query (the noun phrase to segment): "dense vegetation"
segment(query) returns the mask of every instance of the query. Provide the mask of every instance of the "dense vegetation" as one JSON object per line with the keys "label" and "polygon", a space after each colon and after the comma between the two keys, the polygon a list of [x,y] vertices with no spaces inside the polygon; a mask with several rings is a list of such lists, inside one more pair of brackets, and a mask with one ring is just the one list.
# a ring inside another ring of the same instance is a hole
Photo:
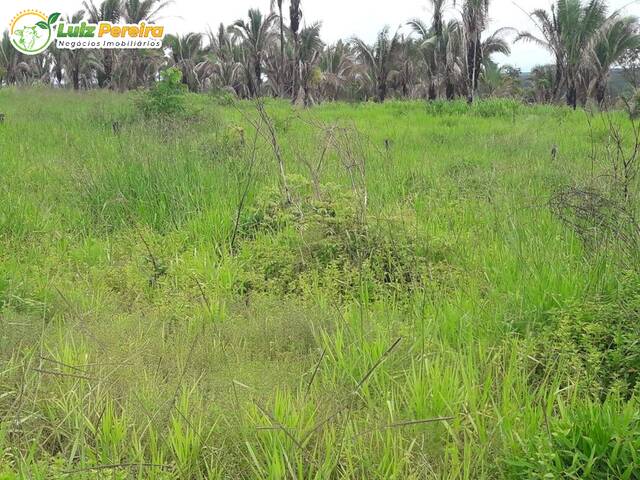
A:
{"label": "dense vegetation", "polygon": [[[13,48],[7,31],[0,43],[0,85],[44,83],[56,86],[71,86],[75,89],[96,87],[124,90],[151,86],[163,68],[176,65],[182,72],[184,82],[191,91],[225,90],[243,98],[265,95],[288,98],[293,102],[308,105],[327,100],[383,100],[387,98],[464,99],[471,102],[478,96],[495,96],[525,99],[530,102],[557,103],[563,100],[573,107],[591,102],[599,104],[612,103],[606,93],[612,67],[619,67],[632,88],[639,87],[640,57],[640,38],[637,18],[608,10],[606,0],[556,0],[549,11],[537,9],[529,13],[532,24],[531,32],[516,32],[506,27],[493,32],[487,31],[490,13],[490,0],[430,0],[432,17],[408,19],[404,33],[383,27],[372,46],[358,38],[346,39],[329,46],[321,40],[321,25],[303,17],[302,0],[272,0],[270,14],[251,8],[246,18],[203,34],[196,32],[167,36],[164,50],[128,51],[106,50],[59,50],[53,45],[43,54],[32,57],[22,55]],[[63,20],[70,22],[99,21],[153,22],[160,18],[168,2],[160,0],[104,0],[99,4],[86,0],[83,9]],[[550,52],[554,60],[554,64],[535,67],[523,83],[519,69],[492,62],[492,54],[510,54],[510,37],[517,41],[529,41]]]}
{"label": "dense vegetation", "polygon": [[621,113],[591,115],[562,107],[529,106],[510,100],[328,104],[297,111],[283,100],[238,101],[228,96],[184,94],[177,71],[169,70],[149,94],[92,91],[79,95],[61,89],[0,89],[0,105],[6,114],[0,130],[0,478],[489,478],[640,478],[639,321],[637,123]]}

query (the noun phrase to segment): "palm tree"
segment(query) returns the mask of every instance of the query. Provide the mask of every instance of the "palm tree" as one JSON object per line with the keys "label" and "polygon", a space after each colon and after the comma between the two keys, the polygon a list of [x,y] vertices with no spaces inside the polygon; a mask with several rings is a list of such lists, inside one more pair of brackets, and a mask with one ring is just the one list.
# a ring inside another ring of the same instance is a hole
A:
{"label": "palm tree", "polygon": [[310,88],[312,82],[319,83],[321,78],[318,66],[320,55],[324,46],[320,36],[321,23],[317,22],[310,26],[303,28],[300,33],[299,54],[300,76],[300,83],[303,96],[302,101],[306,107],[314,103]]}
{"label": "palm tree", "polygon": [[285,61],[283,62],[281,56],[280,42],[270,41],[263,57],[263,68],[266,79],[265,84],[269,86],[272,94],[279,97],[284,97],[286,90],[286,86],[290,76],[293,66],[291,61],[289,61],[290,42],[285,43]]}
{"label": "palm tree", "polygon": [[[96,24],[103,21],[116,23],[121,19],[123,8],[122,0],[104,0],[98,6],[92,0],[82,2],[86,11],[89,22]],[[102,71],[98,73],[98,83],[100,87],[110,86],[112,81],[113,69],[115,61],[115,52],[111,49],[104,49],[99,52],[102,58]]]}
{"label": "palm tree", "polygon": [[567,88],[567,103],[575,109],[577,104],[578,89],[582,79],[583,70],[593,52],[594,43],[604,31],[606,24],[606,4],[604,0],[591,0],[583,7],[580,0],[558,0],[558,17],[561,28],[560,36],[565,52]]}
{"label": "palm tree", "polygon": [[420,62],[420,49],[418,44],[410,39],[401,38],[400,43],[401,47],[394,63],[394,67],[389,74],[389,82],[393,89],[403,97],[410,97],[415,93],[417,84],[416,79],[418,75],[418,70],[425,65]]}
{"label": "palm tree", "polygon": [[[82,49],[70,49],[62,53],[61,59],[64,66],[64,70],[72,85],[74,90],[79,90],[82,82],[86,88],[91,82],[92,78],[97,72],[102,70],[102,65],[96,57],[94,52]],[[85,10],[79,10],[66,19],[67,23],[79,24],[85,17]]]}
{"label": "palm tree", "polygon": [[[141,85],[150,84],[157,74],[163,53],[156,50],[140,50],[134,49],[130,51],[125,51],[118,55],[118,67],[126,70],[117,73],[119,88],[135,88]],[[153,23],[159,20],[164,9],[171,4],[173,0],[123,0],[122,16],[127,23],[138,23],[142,22]]]}
{"label": "palm tree", "polygon": [[28,62],[24,59],[23,55],[16,50],[11,43],[9,32],[5,31],[0,42],[0,84],[3,80],[8,85],[26,81],[31,73],[31,68]]}
{"label": "palm tree", "polygon": [[284,96],[284,80],[285,58],[285,42],[284,29],[283,6],[284,0],[271,0],[271,9],[273,10],[276,4],[278,9],[279,33],[280,62],[279,75],[278,73],[279,92],[280,96]]}
{"label": "palm tree", "polygon": [[35,81],[39,81],[46,84],[52,84],[52,57],[47,51],[40,54],[30,57],[31,79]]}
{"label": "palm tree", "polygon": [[464,93],[466,89],[465,65],[463,28],[461,24],[458,20],[452,19],[444,26],[442,36],[442,45],[444,56],[444,72],[442,76],[442,80],[445,90],[445,96],[448,100],[452,100],[456,96]]}
{"label": "palm tree", "polygon": [[428,76],[428,98],[432,100],[436,99],[438,94],[439,85],[445,77],[446,65],[446,39],[444,32],[446,25],[444,21],[444,9],[446,4],[446,0],[430,0],[433,11],[431,24],[427,25],[424,21],[418,18],[411,19],[408,24],[418,36],[421,43],[421,51],[423,55],[425,70]]}
{"label": "palm tree", "polygon": [[553,5],[550,13],[543,9],[537,9],[531,12],[529,16],[538,31],[538,35],[528,32],[520,32],[515,41],[525,41],[533,43],[546,50],[553,55],[555,61],[554,65],[553,98],[558,100],[565,80],[564,72],[565,60],[564,50],[560,35],[561,30],[556,13],[556,6]]}
{"label": "palm tree", "polygon": [[530,72],[529,81],[531,85],[531,91],[534,101],[540,103],[548,103],[554,100],[554,86],[556,74],[556,69],[554,65],[543,65],[534,67]]}
{"label": "palm tree", "polygon": [[519,34],[518,39],[534,42],[552,52],[556,60],[556,67],[555,90],[558,95],[562,86],[566,86],[566,103],[576,109],[579,88],[584,85],[584,73],[588,71],[588,65],[592,63],[596,46],[617,18],[617,12],[607,17],[607,6],[605,0],[589,0],[583,5],[582,0],[557,0],[551,8],[551,13],[539,9],[532,12],[530,16],[539,32],[539,36],[525,31]]}
{"label": "palm tree", "polygon": [[102,21],[118,22],[122,14],[122,0],[104,0],[100,5],[96,5],[93,0],[84,1],[83,4],[87,14],[87,20],[92,23],[98,23]]}
{"label": "palm tree", "polygon": [[468,91],[467,79],[465,75],[468,70],[466,62],[464,26],[458,19],[444,20],[444,11],[447,5],[447,0],[431,0],[433,13],[430,25],[420,19],[412,19],[408,23],[421,42],[421,48],[425,70],[428,77],[427,97],[432,100],[441,96],[452,99],[458,94],[462,94]]}
{"label": "palm tree", "polygon": [[595,98],[599,105],[604,102],[606,90],[611,68],[625,53],[640,47],[640,34],[638,34],[638,23],[636,17],[625,17],[615,20],[607,30],[601,40],[596,44],[595,49],[592,68],[594,72],[588,86],[588,96]]}
{"label": "palm tree", "polygon": [[289,16],[290,20],[290,33],[292,37],[294,65],[293,72],[292,103],[296,103],[299,92],[300,86],[300,76],[299,39],[299,31],[302,17],[301,0],[290,0]]}
{"label": "palm tree", "polygon": [[434,27],[428,27],[427,24],[420,19],[414,18],[407,23],[419,37],[418,43],[418,47],[422,57],[422,63],[424,72],[426,76],[427,88],[427,95],[430,100],[435,100],[438,95],[438,85],[444,65],[442,58],[439,54],[443,51],[439,48],[442,44],[442,27],[440,24],[440,33],[436,35]]}
{"label": "palm tree", "polygon": [[467,97],[469,102],[473,102],[475,93],[477,89],[479,77],[483,60],[482,53],[482,34],[486,28],[488,21],[489,0],[464,0],[462,7],[462,16],[466,61],[465,65],[467,78]]}
{"label": "palm tree", "polygon": [[352,41],[357,57],[368,69],[374,84],[376,93],[376,97],[379,102],[384,102],[387,95],[389,74],[392,68],[395,57],[400,47],[400,38],[397,32],[390,38],[389,27],[385,27],[379,32],[375,44],[370,46],[358,38],[354,38]]}
{"label": "palm tree", "polygon": [[247,50],[248,55],[246,64],[249,68],[246,70],[252,70],[253,76],[249,76],[249,90],[251,96],[255,96],[260,95],[262,80],[262,73],[263,57],[266,51],[271,35],[270,28],[276,17],[273,13],[265,17],[258,9],[250,9],[248,12],[248,23],[243,20],[238,20],[232,25],[233,30],[243,41]]}
{"label": "palm tree", "polygon": [[63,85],[65,62],[65,50],[60,49],[59,50],[54,42],[43,55],[48,59],[48,66],[47,70],[50,75],[49,83],[53,85],[61,86]]}
{"label": "palm tree", "polygon": [[320,55],[320,68],[322,72],[322,83],[323,96],[334,100],[338,99],[340,92],[343,87],[349,80],[358,66],[355,61],[354,57],[349,44],[340,40],[334,45],[326,47]]}
{"label": "palm tree", "polygon": [[138,88],[142,86],[151,86],[155,81],[161,68],[166,64],[166,57],[161,49],[135,49],[131,51],[124,51],[115,57],[116,62],[114,66],[112,77],[112,87],[120,91]]}
{"label": "palm tree", "polygon": [[123,11],[124,17],[128,23],[134,23],[147,22],[152,23],[157,21],[161,18],[160,15],[165,8],[172,3],[172,0],[124,0]]}
{"label": "palm tree", "polygon": [[494,32],[482,41],[481,46],[482,69],[483,69],[492,62],[491,56],[495,54],[501,54],[506,56],[510,55],[511,51],[510,45],[504,37],[506,33],[513,31],[513,29],[509,27],[503,27]]}
{"label": "palm tree", "polygon": [[481,76],[481,88],[488,96],[509,97],[517,95],[520,90],[520,70],[508,65],[499,66],[495,63],[491,61],[486,61]]}
{"label": "palm tree", "polygon": [[202,35],[199,33],[192,32],[184,35],[166,35],[164,42],[165,46],[169,48],[174,65],[178,67],[182,73],[182,80],[188,87],[190,91],[195,92],[201,90],[201,85],[198,72],[202,63],[205,59],[202,47]]}
{"label": "palm tree", "polygon": [[482,63],[479,75],[485,93],[491,96],[495,95],[500,96],[511,96],[516,89],[516,84],[520,74],[510,66],[504,66],[500,67],[491,59],[491,55],[498,53],[506,55],[510,55],[510,45],[502,35],[512,29],[506,27],[497,30],[482,41],[481,50]]}
{"label": "palm tree", "polygon": [[208,31],[209,42],[209,53],[207,67],[209,71],[206,76],[210,77],[217,87],[232,89],[237,94],[241,94],[244,87],[240,81],[240,75],[243,66],[241,62],[242,58],[241,49],[234,41],[234,37],[229,33],[229,29],[225,27],[221,22],[216,33],[210,30]]}

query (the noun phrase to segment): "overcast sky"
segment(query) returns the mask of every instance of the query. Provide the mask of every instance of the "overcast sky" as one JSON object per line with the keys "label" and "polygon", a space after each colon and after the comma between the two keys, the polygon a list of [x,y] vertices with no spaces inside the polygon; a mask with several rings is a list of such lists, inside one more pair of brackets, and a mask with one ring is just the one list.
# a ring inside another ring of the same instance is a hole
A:
{"label": "overcast sky", "polygon": [[[371,43],[382,26],[388,25],[393,29],[403,26],[408,19],[415,17],[430,19],[429,0],[301,0],[305,22],[322,21],[322,38],[329,43],[341,38],[346,39],[356,35]],[[266,12],[269,8],[270,0],[176,0],[167,8],[163,22],[169,33],[193,31],[205,32],[208,26],[215,28],[220,22],[227,24],[244,16],[249,8],[259,8]],[[550,6],[552,0],[492,0],[490,10],[490,31],[500,27],[508,26],[524,30],[532,28],[530,21],[524,11]],[[4,28],[8,27],[9,21],[18,11],[26,9],[39,9],[48,14],[55,10],[67,15],[81,8],[82,0],[0,0],[0,21]],[[550,59],[547,53],[532,45],[519,43],[513,46],[511,57],[495,56],[497,61],[514,65],[526,71],[538,64],[547,63]],[[611,7],[615,9],[624,8],[625,13],[640,16],[640,0],[609,0]],[[456,15],[456,11],[451,6],[448,16]]]}

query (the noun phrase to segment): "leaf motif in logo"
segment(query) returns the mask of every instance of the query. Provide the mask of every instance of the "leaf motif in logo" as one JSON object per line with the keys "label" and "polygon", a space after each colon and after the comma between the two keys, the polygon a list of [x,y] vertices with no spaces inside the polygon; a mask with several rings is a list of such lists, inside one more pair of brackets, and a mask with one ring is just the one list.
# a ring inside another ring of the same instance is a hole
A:
{"label": "leaf motif in logo", "polygon": [[45,30],[49,28],[47,23],[43,21],[40,21],[36,23],[37,26]]}
{"label": "leaf motif in logo", "polygon": [[55,12],[50,15],[48,19],[48,25],[51,25],[57,21],[61,14],[59,12]]}

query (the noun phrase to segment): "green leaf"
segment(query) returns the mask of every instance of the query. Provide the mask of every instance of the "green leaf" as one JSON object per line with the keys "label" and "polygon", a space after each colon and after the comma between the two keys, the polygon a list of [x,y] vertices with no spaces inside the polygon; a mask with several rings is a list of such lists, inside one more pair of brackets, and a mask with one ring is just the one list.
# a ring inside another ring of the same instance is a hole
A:
{"label": "green leaf", "polygon": [[49,28],[47,23],[43,21],[40,21],[36,23],[37,26],[43,29],[47,29]]}
{"label": "green leaf", "polygon": [[59,12],[55,12],[50,15],[48,19],[48,24],[51,25],[57,21],[61,14]]}

